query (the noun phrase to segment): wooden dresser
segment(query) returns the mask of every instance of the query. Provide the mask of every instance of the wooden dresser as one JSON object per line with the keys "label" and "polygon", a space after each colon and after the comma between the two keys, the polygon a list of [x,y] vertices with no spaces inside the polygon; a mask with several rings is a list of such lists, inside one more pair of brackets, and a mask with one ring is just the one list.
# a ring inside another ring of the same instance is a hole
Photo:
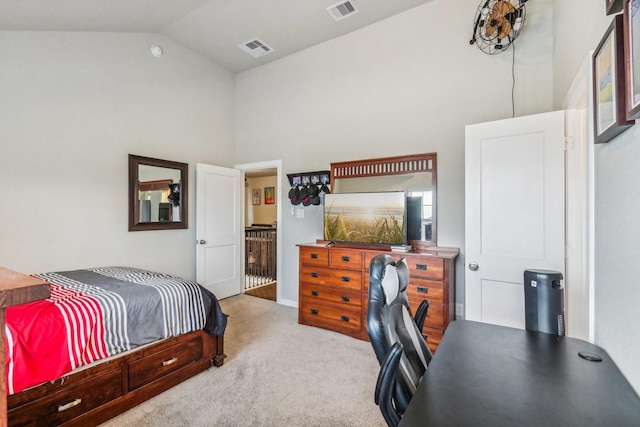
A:
{"label": "wooden dresser", "polygon": [[299,244],[299,303],[298,322],[301,324],[325,328],[361,339],[368,339],[366,328],[366,314],[368,297],[369,267],[371,259],[381,253],[387,253],[397,260],[406,258],[410,272],[410,282],[406,292],[410,302],[411,309],[415,310],[423,299],[429,299],[430,305],[423,330],[427,334],[429,347],[435,351],[449,322],[454,319],[455,309],[455,260],[459,252],[457,248],[434,248],[413,252],[401,253],[357,247],[328,245],[324,243]]}

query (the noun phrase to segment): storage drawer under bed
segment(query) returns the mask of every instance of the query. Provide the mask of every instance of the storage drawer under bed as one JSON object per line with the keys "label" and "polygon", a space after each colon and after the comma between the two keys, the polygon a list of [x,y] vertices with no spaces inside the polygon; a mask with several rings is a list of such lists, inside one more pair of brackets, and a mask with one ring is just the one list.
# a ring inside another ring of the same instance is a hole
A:
{"label": "storage drawer under bed", "polygon": [[14,426],[30,426],[59,425],[117,398],[122,395],[121,369],[113,369],[89,380],[81,382],[73,386],[58,392],[54,392],[44,397],[13,408],[8,411],[9,425]]}
{"label": "storage drawer under bed", "polygon": [[221,365],[224,357],[221,337],[213,337],[207,332],[202,330],[143,346],[132,351],[115,356],[109,360],[97,362],[77,370],[54,381],[8,396],[8,426],[38,426],[61,425],[78,426],[97,425],[115,416],[208,368],[215,359]]}
{"label": "storage drawer under bed", "polygon": [[133,390],[164,376],[202,358],[203,352],[202,338],[198,336],[192,339],[178,345],[173,346],[129,363],[128,367],[129,379],[129,391]]}

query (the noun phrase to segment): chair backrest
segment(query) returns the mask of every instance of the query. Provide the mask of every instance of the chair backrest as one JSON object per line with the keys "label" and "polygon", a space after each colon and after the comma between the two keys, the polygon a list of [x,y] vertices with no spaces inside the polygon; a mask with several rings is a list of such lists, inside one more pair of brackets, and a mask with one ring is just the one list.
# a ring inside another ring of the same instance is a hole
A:
{"label": "chair backrest", "polygon": [[[385,358],[391,346],[387,340],[385,332],[385,325],[387,321],[389,305],[382,282],[385,276],[386,268],[388,265],[395,266],[396,264],[393,258],[387,254],[379,254],[370,261],[368,301],[366,325],[368,334],[376,356],[380,364]],[[398,281],[398,291],[403,285],[406,290],[406,284],[404,283],[405,275],[403,272],[397,275]],[[406,281],[408,285],[408,269],[406,275]]]}
{"label": "chair backrest", "polygon": [[392,345],[399,342],[403,347],[403,354],[400,360],[400,364],[398,372],[403,386],[409,390],[410,396],[413,396],[422,377],[426,371],[428,364],[432,358],[432,354],[428,348],[424,339],[417,327],[414,320],[410,314],[408,309],[404,304],[394,303],[390,306],[389,315],[389,322],[387,332],[387,341]]}
{"label": "chair backrest", "polygon": [[392,347],[396,342],[402,344],[403,350],[397,373],[396,390],[394,396],[398,410],[402,412],[413,395],[432,357],[432,354],[412,316],[405,291],[409,282],[408,266],[404,260],[395,262],[392,257],[386,254],[380,254],[373,258],[370,265],[370,274],[367,316],[367,329],[370,339],[378,360],[381,365]]}

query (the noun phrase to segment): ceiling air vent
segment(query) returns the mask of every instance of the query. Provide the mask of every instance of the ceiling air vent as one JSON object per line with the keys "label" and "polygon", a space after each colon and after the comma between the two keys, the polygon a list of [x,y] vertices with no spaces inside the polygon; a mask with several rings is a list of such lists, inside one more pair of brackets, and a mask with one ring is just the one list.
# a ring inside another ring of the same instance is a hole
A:
{"label": "ceiling air vent", "polygon": [[255,58],[260,57],[272,52],[274,50],[268,46],[257,38],[242,44],[238,45],[241,49],[249,54]]}
{"label": "ceiling air vent", "polygon": [[357,13],[358,11],[353,4],[349,1],[345,1],[334,5],[327,8],[327,10],[332,17],[337,21],[341,20],[345,18],[353,15]]}

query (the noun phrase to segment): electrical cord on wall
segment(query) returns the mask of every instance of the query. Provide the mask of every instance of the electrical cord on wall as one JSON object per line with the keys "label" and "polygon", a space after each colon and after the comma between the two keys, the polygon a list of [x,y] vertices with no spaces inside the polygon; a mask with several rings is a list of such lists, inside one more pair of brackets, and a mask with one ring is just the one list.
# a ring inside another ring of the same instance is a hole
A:
{"label": "electrical cord on wall", "polygon": [[511,45],[513,50],[512,55],[512,65],[511,69],[512,73],[512,89],[511,93],[512,111],[512,118],[516,117],[515,116],[515,102],[514,98],[515,86],[515,40],[514,40]]}
{"label": "electrical cord on wall", "polygon": [[512,118],[516,117],[515,116],[515,101],[514,97],[515,87],[515,39],[513,43],[512,41],[512,50],[513,48],[512,57],[512,89],[511,93],[512,109]]}

